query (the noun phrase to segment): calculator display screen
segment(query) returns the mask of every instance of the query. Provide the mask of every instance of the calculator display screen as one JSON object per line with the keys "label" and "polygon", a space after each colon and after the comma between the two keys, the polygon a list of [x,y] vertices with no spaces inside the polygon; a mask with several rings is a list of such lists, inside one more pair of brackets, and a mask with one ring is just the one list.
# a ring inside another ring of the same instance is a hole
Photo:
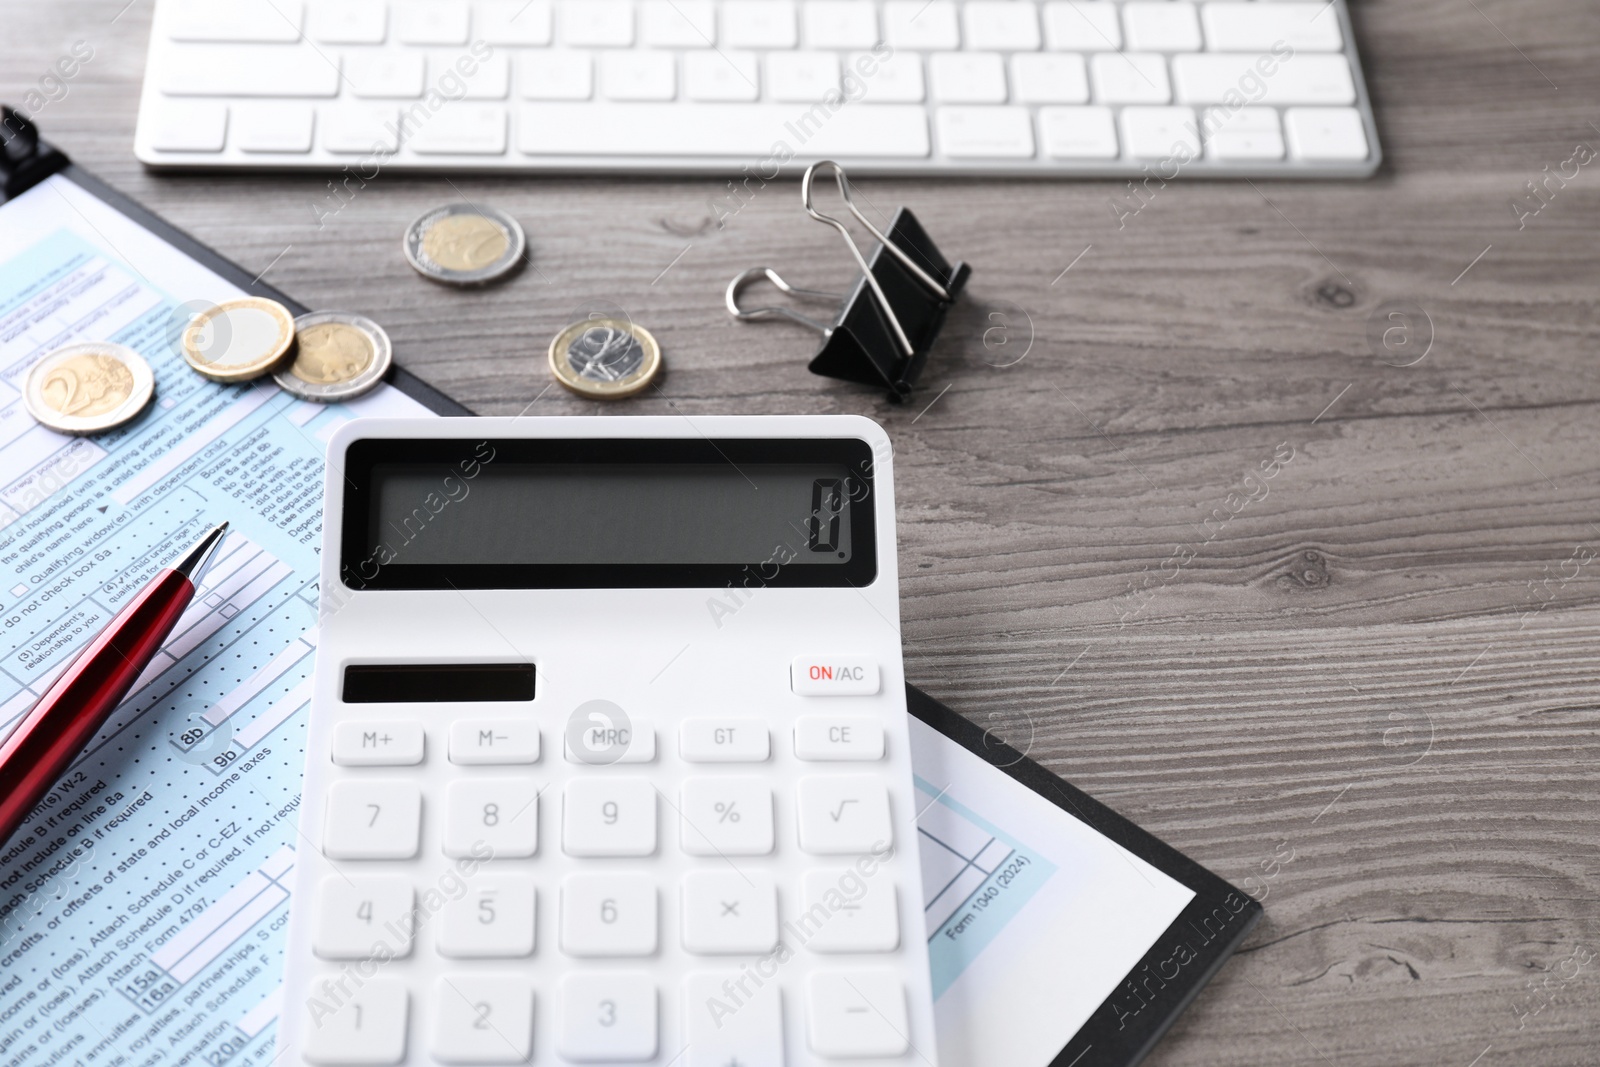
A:
{"label": "calculator display screen", "polygon": [[348,450],[342,576],[355,589],[480,588],[855,586],[869,583],[876,574],[872,452],[864,442],[846,439],[722,440],[649,440],[359,441]]}

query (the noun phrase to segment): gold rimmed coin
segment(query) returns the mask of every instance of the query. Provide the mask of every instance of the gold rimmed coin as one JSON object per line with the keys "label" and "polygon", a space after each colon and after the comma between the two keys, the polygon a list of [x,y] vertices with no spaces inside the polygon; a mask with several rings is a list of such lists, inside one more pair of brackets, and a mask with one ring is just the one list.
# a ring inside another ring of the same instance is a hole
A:
{"label": "gold rimmed coin", "polygon": [[125,345],[98,342],[69,345],[47,354],[31,368],[24,384],[26,409],[42,424],[60,432],[78,435],[96,433],[115,428],[133,419],[149,402],[155,390],[150,366],[140,354]]}
{"label": "gold rimmed coin", "polygon": [[469,287],[490,283],[514,271],[522,262],[526,246],[525,232],[513,217],[494,208],[458,202],[423,214],[408,227],[403,246],[408,261],[418,272],[435,281],[451,285]]}
{"label": "gold rimmed coin", "polygon": [[192,320],[182,334],[182,347],[186,362],[200,374],[215,381],[232,383],[250,380],[271,372],[288,356],[296,341],[294,316],[281,303],[263,298],[241,298],[228,301],[203,311]]}
{"label": "gold rimmed coin", "polygon": [[316,312],[300,316],[294,321],[297,337],[295,356],[289,365],[276,372],[274,379],[281,388],[304,399],[328,403],[352,399],[369,391],[380,382],[392,363],[392,348],[386,332],[375,322],[363,316],[339,312]]}
{"label": "gold rimmed coin", "polygon": [[646,388],[658,374],[662,364],[659,344],[648,331],[626,320],[611,318],[591,318],[569,325],[556,336],[549,347],[549,362],[556,379],[571,391],[595,399],[616,399],[630,396]]}

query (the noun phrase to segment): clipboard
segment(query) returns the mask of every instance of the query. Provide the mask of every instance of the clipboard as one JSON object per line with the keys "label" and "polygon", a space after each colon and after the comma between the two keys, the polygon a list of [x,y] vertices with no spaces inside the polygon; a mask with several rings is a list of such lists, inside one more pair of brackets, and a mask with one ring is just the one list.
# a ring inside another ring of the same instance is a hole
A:
{"label": "clipboard", "polygon": [[[1034,1058],[984,1058],[980,1052],[971,1063],[997,1067],[1131,1067],[1141,1061],[1259,921],[1263,908],[1254,899],[927,694],[907,684],[908,709],[915,718],[1005,778],[1046,801],[1065,819],[1191,894],[1181,910],[1139,944],[1120,974],[1101,975],[1110,990],[1058,1035],[1043,1034],[1049,1051]],[[281,302],[297,315],[311,310],[109,186],[40,139],[29,122],[7,109],[0,118],[0,205],[56,174],[81,188],[160,240],[242,290]],[[440,415],[468,415],[472,412],[396,364],[386,379],[402,392]],[[1059,1024],[1054,1018],[1026,1018],[1017,1023],[1023,1027]],[[950,1060],[941,1041],[941,1057],[948,1067],[969,1067]]]}

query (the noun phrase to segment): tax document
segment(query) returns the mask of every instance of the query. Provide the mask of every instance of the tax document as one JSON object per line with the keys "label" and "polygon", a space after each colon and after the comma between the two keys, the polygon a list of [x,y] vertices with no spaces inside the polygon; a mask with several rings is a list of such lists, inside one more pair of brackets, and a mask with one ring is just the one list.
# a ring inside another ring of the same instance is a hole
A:
{"label": "tax document", "polygon": [[[213,384],[187,368],[177,341],[193,310],[247,294],[71,181],[57,176],[0,208],[0,735],[7,734],[68,661],[157,570],[219,520],[233,529],[184,618],[128,700],[0,853],[0,1067],[135,1067],[266,1063],[270,1060],[302,770],[301,744],[314,649],[324,441],[339,424],[358,415],[426,415],[424,407],[388,385],[350,404],[326,406],[299,401],[267,381],[240,385]],[[150,407],[125,427],[85,439],[56,434],[29,417],[21,393],[29,367],[57,346],[82,341],[116,341],[138,350],[153,367],[157,389]]]}

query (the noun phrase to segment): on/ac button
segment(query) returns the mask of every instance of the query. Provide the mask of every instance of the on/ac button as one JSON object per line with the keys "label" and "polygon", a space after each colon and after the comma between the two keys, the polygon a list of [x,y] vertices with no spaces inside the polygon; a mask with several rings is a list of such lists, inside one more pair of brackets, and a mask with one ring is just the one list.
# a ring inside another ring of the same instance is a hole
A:
{"label": "on/ac button", "polygon": [[880,690],[879,666],[868,658],[856,656],[800,656],[793,661],[791,669],[791,684],[794,692],[801,695],[844,696],[874,695]]}

